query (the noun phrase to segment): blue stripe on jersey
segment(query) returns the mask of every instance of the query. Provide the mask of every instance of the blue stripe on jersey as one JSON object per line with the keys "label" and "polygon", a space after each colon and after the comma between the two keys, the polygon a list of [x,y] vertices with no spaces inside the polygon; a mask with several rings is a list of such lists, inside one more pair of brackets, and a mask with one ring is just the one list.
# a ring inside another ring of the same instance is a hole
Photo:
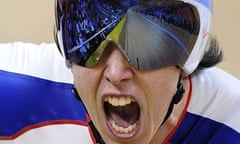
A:
{"label": "blue stripe on jersey", "polygon": [[71,91],[72,85],[70,84],[55,82],[30,76],[3,71],[0,70],[0,136],[11,136],[23,128],[40,122],[44,122],[54,120],[75,120],[86,121],[86,114],[83,105],[73,96]]}
{"label": "blue stripe on jersey", "polygon": [[188,112],[183,120],[183,121],[179,128],[173,136],[170,141],[171,144],[240,144],[240,134],[231,128],[223,124],[207,118],[197,115]]}

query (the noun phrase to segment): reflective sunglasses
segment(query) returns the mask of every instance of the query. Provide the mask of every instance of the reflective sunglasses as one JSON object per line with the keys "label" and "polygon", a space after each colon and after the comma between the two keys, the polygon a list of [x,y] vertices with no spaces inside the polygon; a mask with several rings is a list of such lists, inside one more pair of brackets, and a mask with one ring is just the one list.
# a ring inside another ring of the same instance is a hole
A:
{"label": "reflective sunglasses", "polygon": [[166,66],[176,65],[182,67],[190,54],[195,44],[199,34],[200,24],[199,14],[197,8],[191,4],[182,1],[174,0],[56,0],[55,14],[56,20],[56,40],[62,52],[67,59],[81,66],[88,67],[94,67],[101,58],[102,53],[109,43],[115,43],[119,50],[124,54],[131,65],[140,70],[151,70],[160,68]]}

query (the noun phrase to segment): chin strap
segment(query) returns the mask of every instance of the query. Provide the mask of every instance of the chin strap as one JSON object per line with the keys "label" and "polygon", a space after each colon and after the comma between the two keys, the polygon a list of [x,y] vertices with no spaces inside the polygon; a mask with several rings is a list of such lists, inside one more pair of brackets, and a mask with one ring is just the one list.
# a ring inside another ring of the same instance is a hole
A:
{"label": "chin strap", "polygon": [[169,117],[173,110],[175,104],[178,104],[182,98],[185,92],[185,90],[181,82],[182,78],[180,74],[178,81],[177,88],[177,90],[174,96],[173,97],[168,109],[168,110],[162,123],[160,126],[162,126],[166,121]]}
{"label": "chin strap", "polygon": [[[96,142],[96,144],[105,144],[105,143],[98,131],[91,120],[90,120],[88,124],[89,124],[90,127]],[[77,98],[77,100],[81,101],[84,106],[85,110],[87,111],[85,106],[80,97],[75,87],[73,85],[72,91],[73,95]]]}

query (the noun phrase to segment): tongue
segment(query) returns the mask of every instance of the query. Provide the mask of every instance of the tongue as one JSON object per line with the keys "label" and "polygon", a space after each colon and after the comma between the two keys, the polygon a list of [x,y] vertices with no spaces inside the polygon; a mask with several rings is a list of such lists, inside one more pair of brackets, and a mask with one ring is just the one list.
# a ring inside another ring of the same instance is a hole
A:
{"label": "tongue", "polygon": [[121,127],[126,128],[132,124],[127,121],[122,120],[124,119],[120,119],[122,118],[117,115],[113,113],[112,115],[111,113],[111,118],[110,119],[114,121],[117,125]]}
{"label": "tongue", "polygon": [[135,123],[138,120],[140,111],[138,106],[137,103],[132,103],[125,106],[120,106],[116,107],[111,105],[112,104],[106,103],[105,106],[106,106],[105,109],[107,111],[105,111],[107,115],[109,120],[113,120],[119,126],[126,128],[131,125]]}

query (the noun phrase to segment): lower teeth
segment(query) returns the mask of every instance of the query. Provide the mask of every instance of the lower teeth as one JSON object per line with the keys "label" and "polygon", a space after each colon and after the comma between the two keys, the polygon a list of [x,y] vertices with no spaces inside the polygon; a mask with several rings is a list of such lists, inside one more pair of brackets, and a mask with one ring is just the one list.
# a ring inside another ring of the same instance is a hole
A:
{"label": "lower teeth", "polygon": [[125,133],[126,134],[132,132],[136,127],[136,123],[135,123],[131,125],[126,128],[118,126],[115,122],[116,121],[110,120],[110,122],[114,130],[120,133]]}

